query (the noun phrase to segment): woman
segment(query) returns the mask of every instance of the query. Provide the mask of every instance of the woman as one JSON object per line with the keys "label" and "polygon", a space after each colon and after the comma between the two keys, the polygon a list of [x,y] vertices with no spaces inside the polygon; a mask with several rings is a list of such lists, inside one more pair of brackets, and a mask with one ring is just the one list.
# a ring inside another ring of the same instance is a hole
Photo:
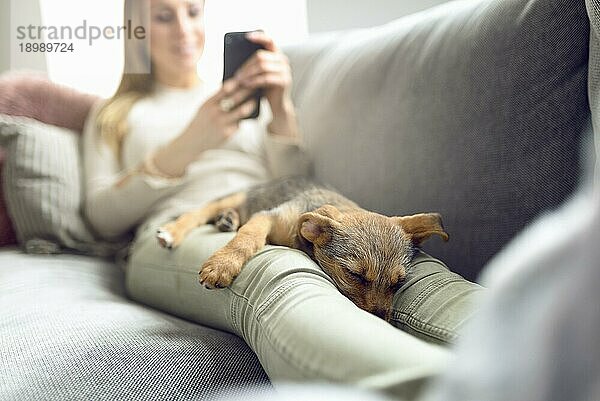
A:
{"label": "woman", "polygon": [[[194,229],[176,250],[161,249],[155,237],[156,229],[182,212],[193,209],[217,197],[278,176],[307,173],[308,165],[290,96],[291,78],[288,61],[265,33],[255,32],[248,39],[265,46],[243,66],[237,75],[212,93],[196,74],[196,64],[202,53],[204,44],[203,1],[150,0],[151,39],[150,56],[139,46],[126,45],[125,71],[149,58],[152,67],[150,74],[125,74],[115,96],[93,108],[83,135],[87,191],[85,211],[97,233],[111,240],[135,229],[135,236],[125,268],[128,292],[133,299],[200,323],[240,335],[257,354],[272,380],[314,379],[357,383],[374,388],[383,388],[404,395],[416,393],[422,383],[442,368],[449,354],[445,349],[416,337],[444,343],[456,338],[458,328],[470,313],[474,294],[481,288],[458,278],[441,263],[424,254],[418,255],[405,286],[395,297],[395,322],[405,332],[363,311],[339,293],[327,275],[304,253],[282,247],[268,246],[247,264],[230,288],[209,291],[197,282],[197,273],[204,260],[231,239],[232,233],[218,233],[211,225]],[[256,105],[244,99],[258,87],[264,89],[267,123],[242,120]],[[135,21],[144,11],[142,2],[126,1],[126,17]]]}

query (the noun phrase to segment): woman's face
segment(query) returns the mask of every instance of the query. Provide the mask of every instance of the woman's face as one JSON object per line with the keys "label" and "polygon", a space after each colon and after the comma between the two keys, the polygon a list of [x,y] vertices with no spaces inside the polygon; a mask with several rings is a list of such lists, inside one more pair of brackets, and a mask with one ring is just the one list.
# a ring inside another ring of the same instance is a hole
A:
{"label": "woman's face", "polygon": [[150,16],[151,20],[151,58],[157,75],[169,81],[176,80],[183,75],[195,74],[197,63],[203,52],[205,40],[204,22],[203,18],[204,8],[204,0],[151,0]]}

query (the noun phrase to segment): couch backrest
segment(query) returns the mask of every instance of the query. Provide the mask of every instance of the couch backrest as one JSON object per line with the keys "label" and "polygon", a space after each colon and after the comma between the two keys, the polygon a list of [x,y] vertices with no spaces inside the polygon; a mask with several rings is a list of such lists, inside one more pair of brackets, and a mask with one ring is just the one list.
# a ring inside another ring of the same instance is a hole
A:
{"label": "couch backrest", "polygon": [[314,36],[309,43],[287,47],[285,51],[291,60],[295,84],[293,92],[301,126],[314,159],[316,178],[331,184],[366,208],[391,215],[433,211],[441,212],[451,238],[448,243],[432,239],[424,248],[468,278],[475,278],[485,263],[528,223],[543,211],[558,206],[577,186],[582,165],[579,155],[580,147],[588,129],[587,73],[589,25],[583,0],[467,0],[450,3],[379,27]]}

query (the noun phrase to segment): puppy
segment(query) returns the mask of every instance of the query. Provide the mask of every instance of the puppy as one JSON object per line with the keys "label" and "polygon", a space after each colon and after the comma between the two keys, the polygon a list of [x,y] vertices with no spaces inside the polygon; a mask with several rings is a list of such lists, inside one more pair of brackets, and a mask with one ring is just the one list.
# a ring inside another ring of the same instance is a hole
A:
{"label": "puppy", "polygon": [[220,288],[229,286],[249,259],[267,244],[283,245],[303,251],[319,264],[332,279],[340,291],[359,307],[386,320],[390,318],[393,295],[401,286],[416,249],[425,240],[434,234],[442,237],[446,242],[449,238],[443,227],[440,215],[436,213],[389,217],[362,209],[356,204],[328,187],[320,185],[302,177],[287,177],[253,187],[244,192],[239,192],[216,200],[199,209],[183,214],[174,221],[162,226],[157,233],[157,238],[161,246],[172,249],[178,246],[190,230],[200,225],[213,222],[220,231],[239,231],[231,241],[212,255],[201,267],[199,280],[207,289]]}

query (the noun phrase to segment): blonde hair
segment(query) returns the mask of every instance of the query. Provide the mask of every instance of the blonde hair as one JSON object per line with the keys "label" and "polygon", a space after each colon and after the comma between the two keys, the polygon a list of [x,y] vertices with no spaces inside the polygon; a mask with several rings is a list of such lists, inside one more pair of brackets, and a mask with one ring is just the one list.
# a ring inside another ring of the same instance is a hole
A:
{"label": "blonde hair", "polygon": [[[120,83],[114,95],[105,102],[99,110],[96,119],[96,123],[101,139],[105,141],[114,153],[118,161],[122,164],[122,154],[121,149],[123,141],[128,131],[127,117],[135,102],[148,95],[154,90],[154,78],[150,59],[149,32],[146,32],[146,40],[128,39],[127,34],[124,40],[124,68]],[[149,29],[148,19],[149,11],[148,0],[124,0],[124,21],[126,26],[129,19],[132,27],[143,26]]]}

